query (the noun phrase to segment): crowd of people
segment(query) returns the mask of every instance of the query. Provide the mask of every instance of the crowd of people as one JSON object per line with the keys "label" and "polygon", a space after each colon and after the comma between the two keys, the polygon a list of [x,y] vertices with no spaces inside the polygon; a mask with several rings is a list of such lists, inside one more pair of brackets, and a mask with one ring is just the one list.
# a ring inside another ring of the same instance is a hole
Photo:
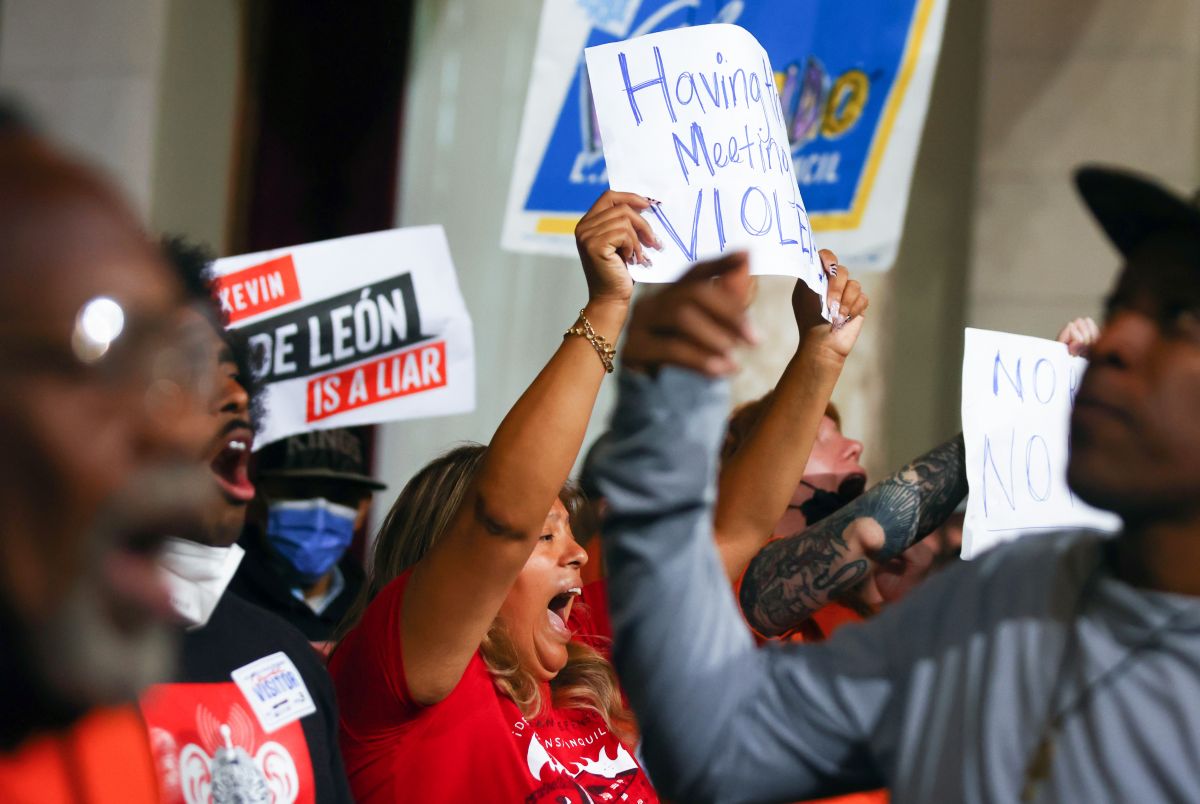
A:
{"label": "crowd of people", "polygon": [[[1075,495],[1123,519],[1117,536],[1075,530],[1021,539],[968,563],[956,560],[967,484],[963,438],[957,434],[871,486],[859,461],[864,445],[844,435],[831,395],[869,317],[867,294],[831,251],[820,251],[827,299],[798,282],[791,298],[799,344],[770,394],[732,409],[728,387],[738,351],[759,341],[745,314],[753,284],[744,252],[696,264],[677,282],[635,297],[628,267],[661,246],[643,216],[650,199],[607,190],[575,228],[588,297],[577,316],[564,307],[564,339],[485,444],[457,444],[401,484],[363,562],[350,547],[385,484],[372,476],[361,433],[342,429],[299,434],[251,453],[263,410],[248,344],[225,325],[204,248],[149,233],[107,180],[12,118],[0,117],[0,370],[6,378],[0,420],[7,448],[0,467],[0,681],[0,800],[60,802],[477,801],[517,802],[798,801],[1200,801],[1200,719],[1186,702],[1200,689],[1200,437],[1193,406],[1200,404],[1200,207],[1135,174],[1092,167],[1076,174],[1083,199],[1126,261],[1099,327],[1088,318],[1069,322],[1058,338],[1091,359],[1072,414],[1069,479]],[[619,396],[606,433],[580,456],[599,390],[612,372]]]}

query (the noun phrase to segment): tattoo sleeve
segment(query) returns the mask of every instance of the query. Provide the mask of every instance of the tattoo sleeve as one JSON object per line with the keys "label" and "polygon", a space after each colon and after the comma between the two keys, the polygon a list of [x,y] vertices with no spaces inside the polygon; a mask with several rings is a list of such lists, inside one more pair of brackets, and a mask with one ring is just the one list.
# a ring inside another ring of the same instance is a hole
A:
{"label": "tattoo sleeve", "polygon": [[898,555],[944,522],[967,492],[962,434],[922,455],[842,509],[805,530],[767,544],[748,565],[741,587],[739,600],[748,622],[762,634],[774,636],[794,629],[841,592],[852,587],[867,575],[873,562],[883,562]]}

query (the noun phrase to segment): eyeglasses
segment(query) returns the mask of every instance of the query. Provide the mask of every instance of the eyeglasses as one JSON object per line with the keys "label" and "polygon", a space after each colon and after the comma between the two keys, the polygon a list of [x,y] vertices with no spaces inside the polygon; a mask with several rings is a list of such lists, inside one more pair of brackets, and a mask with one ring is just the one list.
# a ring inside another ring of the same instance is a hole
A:
{"label": "eyeglasses", "polygon": [[19,373],[56,373],[114,394],[142,393],[145,413],[166,418],[186,413],[197,403],[206,404],[215,391],[217,363],[221,340],[216,336],[210,314],[201,303],[176,308],[167,314],[139,314],[109,296],[96,296],[81,305],[70,327],[28,322],[0,322],[0,371]]}

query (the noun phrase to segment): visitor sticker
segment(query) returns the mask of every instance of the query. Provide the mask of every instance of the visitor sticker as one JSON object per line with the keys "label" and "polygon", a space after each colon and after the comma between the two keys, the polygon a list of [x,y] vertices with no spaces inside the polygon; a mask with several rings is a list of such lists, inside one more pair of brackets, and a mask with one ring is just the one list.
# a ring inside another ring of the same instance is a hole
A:
{"label": "visitor sticker", "polygon": [[305,716],[316,712],[316,705],[301,675],[292,661],[284,652],[280,651],[257,660],[233,671],[231,676],[252,708],[264,731],[270,733]]}

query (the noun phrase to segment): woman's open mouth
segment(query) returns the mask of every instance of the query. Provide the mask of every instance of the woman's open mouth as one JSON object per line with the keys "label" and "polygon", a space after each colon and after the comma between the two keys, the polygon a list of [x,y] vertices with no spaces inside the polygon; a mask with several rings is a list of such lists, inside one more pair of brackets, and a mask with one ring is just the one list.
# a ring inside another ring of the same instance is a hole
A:
{"label": "woman's open mouth", "polygon": [[581,594],[581,587],[572,587],[550,599],[547,609],[549,621],[552,629],[567,640],[571,639],[572,634],[567,624],[569,620],[571,610],[573,606],[574,599]]}
{"label": "woman's open mouth", "polygon": [[255,489],[249,478],[248,469],[252,439],[252,434],[248,427],[236,423],[222,437],[222,447],[210,464],[210,468],[220,487],[228,499],[237,503],[248,503],[255,497]]}

